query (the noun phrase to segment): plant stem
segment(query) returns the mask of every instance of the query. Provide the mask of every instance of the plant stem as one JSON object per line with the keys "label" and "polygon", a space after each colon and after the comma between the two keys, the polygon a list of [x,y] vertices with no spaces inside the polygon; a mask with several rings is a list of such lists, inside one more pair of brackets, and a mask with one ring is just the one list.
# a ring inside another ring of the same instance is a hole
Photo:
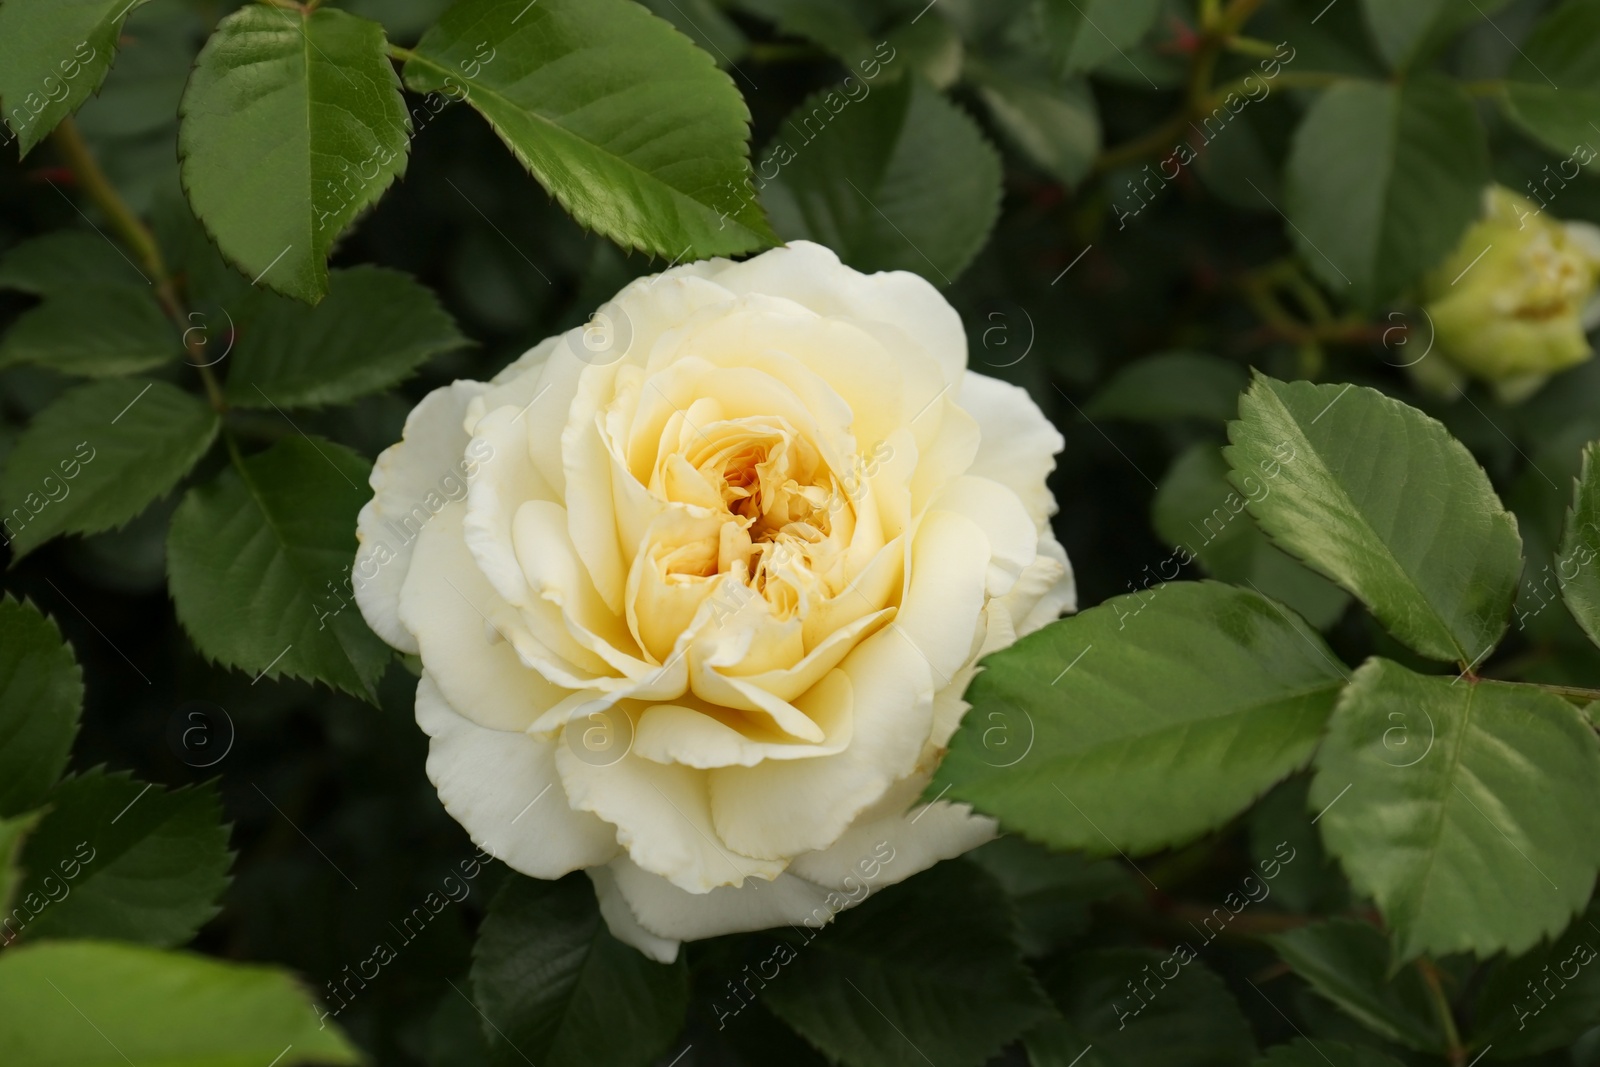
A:
{"label": "plant stem", "polygon": [[1600,700],[1600,690],[1549,683],[1529,682],[1517,683],[1530,685],[1561,696],[1586,703]]}
{"label": "plant stem", "polygon": [[1442,987],[1437,969],[1429,959],[1422,957],[1415,962],[1429,991],[1430,997],[1444,1033],[1447,1045],[1447,1058],[1453,1067],[1461,1067],[1465,1064],[1467,1051],[1461,1041],[1451,1007]]}
{"label": "plant stem", "polygon": [[62,120],[50,136],[55,147],[74,176],[79,187],[102,212],[112,227],[135,254],[158,287],[167,276],[167,269],[154,235],[134,213],[113,187],[95,159],[72,118]]}
{"label": "plant stem", "polygon": [[[61,121],[51,135],[52,143],[73,175],[77,184],[101,212],[116,233],[141,262],[163,311],[182,330],[188,319],[154,234],[132,210],[110,182],[70,116]],[[199,374],[211,406],[220,414],[228,409],[219,383],[209,367],[191,362]],[[194,361],[203,358],[203,342],[193,342],[185,334],[183,344]]]}
{"label": "plant stem", "polygon": [[416,58],[418,54],[414,50],[390,43],[387,47],[390,58],[402,62],[406,62]]}
{"label": "plant stem", "polygon": [[1237,33],[1261,5],[1264,0],[1231,0],[1220,12],[1216,3],[1208,2],[1201,10],[1201,40],[1195,51],[1188,76],[1185,100],[1175,114],[1155,128],[1129,141],[1100,152],[1091,171],[1098,174],[1135,161],[1156,152],[1174,149],[1190,123],[1200,116],[1212,112],[1232,93],[1249,92],[1248,79],[1301,87],[1323,87],[1345,78],[1330,72],[1281,72],[1272,80],[1252,75],[1213,89],[1212,80],[1219,54],[1226,49],[1275,57],[1277,51],[1268,43],[1241,36]]}
{"label": "plant stem", "polygon": [[1224,43],[1225,49],[1231,52],[1265,58],[1275,58],[1277,54],[1276,47],[1270,43],[1259,39],[1242,36],[1233,36]]}

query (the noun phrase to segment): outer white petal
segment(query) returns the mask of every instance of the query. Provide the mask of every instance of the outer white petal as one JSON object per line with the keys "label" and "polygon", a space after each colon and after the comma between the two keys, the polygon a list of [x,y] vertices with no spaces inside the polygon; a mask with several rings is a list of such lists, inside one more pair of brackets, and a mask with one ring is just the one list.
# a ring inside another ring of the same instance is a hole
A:
{"label": "outer white petal", "polygon": [[931,283],[911,272],[897,271],[863,274],[841,264],[833,250],[811,242],[798,241],[738,263],[720,260],[694,265],[703,276],[737,294],[757,293],[790,299],[826,316],[846,317],[862,325],[875,323],[891,326],[937,361],[946,381],[956,383],[967,366],[966,336],[959,315]]}
{"label": "outer white petal", "polygon": [[613,828],[590,813],[571,809],[555,769],[553,742],[523,733],[510,733],[483,728],[457,713],[445,699],[426,669],[418,685],[416,708],[417,723],[430,737],[426,771],[447,811],[463,826],[475,843],[519,872],[533,877],[554,879],[574,870],[606,863],[620,852]]}
{"label": "outer white petal", "polygon": [[[691,940],[803,923],[816,928],[832,917],[825,889],[795,876],[784,874],[770,882],[751,882],[741,887],[726,886],[702,894],[688,893],[665,879],[643,870],[624,856],[609,864],[617,888],[642,929],[661,938]],[[627,940],[614,924],[611,931],[621,939]]]}
{"label": "outer white petal", "polygon": [[[411,566],[418,530],[429,523],[440,508],[432,505],[465,492],[464,462],[469,438],[461,425],[470,401],[489,388],[483,382],[459,381],[431,392],[408,415],[401,440],[381,453],[368,479],[375,496],[363,506],[358,516],[357,538],[360,543],[351,577],[356,600],[366,621],[382,639],[404,652],[415,654],[419,650],[414,636],[402,625],[398,612],[400,591]],[[473,475],[477,464],[469,463]]]}
{"label": "outer white petal", "polygon": [[987,575],[987,592],[992,596],[1004,595],[1015,585],[1019,577],[1035,561],[1039,536],[1033,520],[1014,491],[991,479],[965,474],[942,488],[931,506],[963,515],[982,529],[989,543],[990,557]]}
{"label": "outer white petal", "polygon": [[[992,840],[998,832],[998,822],[986,816],[975,815],[967,804],[939,801],[897,814],[859,821],[828,850],[801,855],[790,864],[790,871],[808,881],[846,893],[855,893],[864,885],[875,888],[895,884],[943,860],[953,858]],[[919,791],[926,779],[919,777],[915,782]]]}
{"label": "outer white petal", "polygon": [[417,639],[423,661],[442,694],[459,712],[485,728],[506,731],[524,731],[545,711],[568,697],[568,691],[551,684],[521,661],[514,647],[494,626],[510,627],[517,622],[478,569],[461,534],[465,504],[452,502],[424,529],[417,543],[414,568],[400,595],[400,618]]}
{"label": "outer white petal", "polygon": [[573,747],[563,744],[556,750],[556,765],[573,808],[593,812],[617,827],[617,837],[635,863],[655,875],[661,875],[691,893],[703,894],[719,886],[743,884],[747,879],[773,879],[783,872],[783,862],[744,855],[719,840],[711,818],[705,771],[677,764],[660,764],[631,754],[603,767],[581,760]]}
{"label": "outer white petal", "polygon": [[957,403],[977,420],[982,432],[978,455],[966,473],[992,479],[1014,489],[1040,527],[1058,508],[1045,483],[1055,464],[1054,456],[1064,448],[1064,439],[1022,388],[969,370],[964,377]]}
{"label": "outer white petal", "polygon": [[676,961],[681,942],[676,939],[660,937],[647,930],[642,926],[618,887],[615,876],[610,865],[590,867],[586,872],[594,886],[600,911],[612,935],[621,941],[634,947],[648,957],[660,963],[670,964]]}
{"label": "outer white petal", "polygon": [[1076,610],[1076,595],[1074,575],[1065,551],[1047,528],[1040,536],[1037,557],[1024,572],[1010,592],[994,601],[1010,613],[1017,637],[1026,636],[1062,616]]}

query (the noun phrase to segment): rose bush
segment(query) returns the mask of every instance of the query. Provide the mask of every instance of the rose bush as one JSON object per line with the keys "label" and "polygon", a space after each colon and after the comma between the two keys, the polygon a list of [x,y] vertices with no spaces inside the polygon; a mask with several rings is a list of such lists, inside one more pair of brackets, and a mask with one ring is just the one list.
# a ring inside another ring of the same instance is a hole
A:
{"label": "rose bush", "polygon": [[422,659],[415,715],[431,739],[427,770],[445,806],[479,844],[525,875],[548,879],[586,868],[613,933],[658,959],[671,960],[682,940],[825,918],[855,899],[866,862],[881,886],[991,839],[996,823],[958,803],[917,803],[967,705],[961,698],[979,659],[1073,607],[1072,571],[1048,524],[1056,505],[1045,483],[1063,440],[1022,389],[970,371],[961,319],[929,283],[907,272],[858,274],[821,246],[799,241],[743,262],[705,260],[633,282],[602,310],[596,325],[546,339],[489,382],[457,381],[423,399],[370,475],[374,496],[361,512],[353,582],[364,617],[391,645]]}

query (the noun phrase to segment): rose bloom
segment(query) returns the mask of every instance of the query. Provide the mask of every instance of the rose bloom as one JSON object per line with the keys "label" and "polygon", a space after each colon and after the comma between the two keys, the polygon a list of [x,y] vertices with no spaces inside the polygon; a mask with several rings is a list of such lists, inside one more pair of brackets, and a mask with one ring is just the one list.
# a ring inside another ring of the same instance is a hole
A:
{"label": "rose bloom", "polygon": [[1463,373],[1487,382],[1505,401],[1514,402],[1533,394],[1552,374],[1587,360],[1592,354],[1585,332],[1600,324],[1600,228],[1584,222],[1565,222],[1546,215],[1538,204],[1502,187],[1491,186],[1484,195],[1484,217],[1468,229],[1454,253],[1424,280],[1423,294],[1444,362],[1423,360],[1412,371],[1442,394],[1459,391]]}
{"label": "rose bloom", "polygon": [[613,935],[661,961],[674,959],[680,941],[803,922],[816,927],[868,893],[991,839],[996,824],[959,803],[917,803],[961,718],[977,659],[1054,619],[1074,603],[1071,569],[1047,522],[1057,507],[1045,483],[1063,440],[1022,389],[970,371],[961,319],[929,283],[904,271],[861,275],[820,245],[797,242],[742,262],[700,261],[632,282],[585,327],[545,340],[488,382],[458,381],[425,397],[370,475],[375,496],[360,512],[354,583],[363,616],[389,644],[422,660],[415,716],[431,740],[426,769],[445,807],[479,845],[525,875],[547,879],[586,869]]}

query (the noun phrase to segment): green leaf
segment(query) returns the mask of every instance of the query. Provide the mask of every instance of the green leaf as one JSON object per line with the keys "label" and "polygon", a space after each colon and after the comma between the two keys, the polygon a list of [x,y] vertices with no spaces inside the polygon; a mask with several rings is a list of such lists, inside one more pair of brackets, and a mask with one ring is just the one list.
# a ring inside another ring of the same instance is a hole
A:
{"label": "green leaf", "polygon": [[418,92],[443,92],[479,110],[518,159],[577,221],[619,243],[677,261],[751,251],[776,242],[749,188],[748,109],[729,76],[677,30],[630,0],[540,0],[538,4],[514,5],[495,0],[461,0],[422,38],[405,67],[406,84]]}
{"label": "green leaf", "polygon": [[195,212],[226,256],[258,284],[309,303],[320,301],[328,289],[326,258],[337,237],[404,172],[409,145],[410,120],[379,24],[324,7],[308,15],[273,6],[248,4],[222,21],[200,54],[181,104],[179,150],[183,183]]}
{"label": "green leaf", "polygon": [[1600,742],[1575,708],[1553,694],[1526,685],[1417,675],[1388,660],[1372,659],[1355,674],[1330,723],[1328,736],[1320,749],[1310,803],[1321,812],[1321,833],[1357,890],[1374,899],[1395,937],[1399,958],[1470,951],[1483,956],[1504,949],[1516,954],[1561,931],[1589,898],[1600,863]]}
{"label": "green leaf", "polygon": [[228,963],[195,955],[106,942],[65,942],[7,950],[0,954],[0,1001],[8,1009],[0,1015],[0,1062],[35,1067],[171,1067],[232,1067],[358,1064],[362,1057],[334,1026],[324,1028],[318,1008],[292,976],[275,968]]}
{"label": "green leaf", "polygon": [[1474,23],[1482,21],[1499,8],[1504,7],[1508,0],[1477,0],[1465,6],[1450,0],[1363,0],[1363,9],[1370,32],[1391,68],[1398,70],[1405,68],[1427,51],[1443,43],[1448,37]]}
{"label": "green leaf", "polygon": [[0,817],[19,815],[39,805],[65,769],[81,713],[84,690],[82,674],[70,646],[65,643],[55,622],[25,600],[20,602],[7,595],[0,598]]}
{"label": "green leaf", "polygon": [[948,785],[949,795],[1052,847],[1097,853],[1150,851],[1187,841],[1224,824],[1280,779],[1308,761],[1343,681],[1341,667],[1317,635],[1278,605],[1251,591],[1211,582],[1178,582],[1117,598],[1040,630],[990,657],[965,696],[972,704],[929,791]]}
{"label": "green leaf", "polygon": [[724,67],[732,66],[748,52],[749,41],[737,24],[726,14],[715,0],[639,0],[658,17],[668,20],[699,47],[713,54]]}
{"label": "green leaf", "polygon": [[833,1060],[848,1067],[924,1067],[929,1061],[956,1067],[977,1067],[999,1052],[1002,1046],[1047,1017],[1049,1008],[1013,943],[1013,921],[998,884],[971,863],[949,861],[874,895],[792,950],[779,977],[761,991],[771,1011]]}
{"label": "green leaf", "polygon": [[1571,0],[1555,7],[1536,26],[1511,61],[1504,100],[1509,117],[1548,148],[1562,156],[1575,155],[1580,146],[1588,148],[1587,162],[1594,162],[1595,121],[1600,112],[1600,0]]}
{"label": "green leaf", "polygon": [[1153,25],[1161,7],[1159,0],[1039,0],[1044,44],[1055,60],[1060,74],[1067,75],[1088,71],[1123,53],[1138,43]]}
{"label": "green leaf", "polygon": [[689,1003],[688,968],[682,956],[672,965],[659,964],[613,938],[600,916],[590,880],[579,872],[553,882],[514,876],[494,898],[475,945],[471,976],[475,1000],[484,1017],[492,1065],[537,1063],[544,1067],[584,1067],[591,1064],[644,1067],[663,1052],[680,1028]]}
{"label": "green leaf", "polygon": [[19,861],[21,848],[26,836],[37,824],[44,812],[34,811],[10,817],[0,817],[0,948],[9,947],[15,926],[15,916],[10,914],[22,877]]}
{"label": "green leaf", "polygon": [[1576,480],[1573,504],[1568,511],[1556,569],[1563,599],[1572,616],[1592,641],[1600,645],[1600,566],[1596,563],[1600,554],[1600,442],[1592,442],[1584,448],[1581,472]]}
{"label": "green leaf", "polygon": [[81,287],[124,286],[145,289],[151,283],[126,255],[106,237],[89,231],[62,229],[23,242],[8,250],[0,261],[0,288],[17,290],[43,296],[69,292]]}
{"label": "green leaf", "polygon": [[169,579],[178,617],[201,652],[211,659],[259,677],[285,676],[323,682],[352,694],[375,701],[373,687],[391,658],[390,649],[368,629],[348,591],[357,513],[370,495],[364,487],[371,464],[342,445],[296,436],[225,470],[213,483],[191,489],[174,515],[168,539]]}
{"label": "green leaf", "polygon": [[22,364],[40,365],[64,374],[94,377],[123,375],[150,369],[177,357],[183,350],[177,333],[149,292],[114,283],[109,285],[82,285],[52,293],[39,305],[22,314],[0,341],[0,367]]}
{"label": "green leaf", "polygon": [[1224,450],[1236,489],[1248,493],[1259,472],[1278,471],[1269,494],[1249,504],[1249,510],[1276,544],[1356,595],[1394,636],[1424,656],[1466,665],[1480,662],[1504,634],[1522,565],[1516,520],[1501,504],[1477,460],[1439,422],[1398,401],[1366,387],[1281,382],[1259,375],[1240,405],[1241,419],[1228,425],[1231,445]]}
{"label": "green leaf", "polygon": [[1235,362],[1196,352],[1172,351],[1143,358],[1124,365],[1087,405],[1086,414],[1098,418],[1118,418],[1155,423],[1189,419],[1223,423],[1236,415],[1239,394],[1249,385],[1246,370]]}
{"label": "green leaf", "polygon": [[205,402],[165,382],[140,379],[119,379],[87,384],[66,391],[40,413],[18,439],[0,474],[0,499],[7,509],[0,521],[19,556],[62,533],[93,533],[120,527],[172,489],[207,450],[219,430],[220,419]]}
{"label": "green leaf", "polygon": [[1008,835],[984,845],[967,856],[999,881],[1017,916],[1019,946],[1027,957],[1045,956],[1090,929],[1091,903],[1128,894],[1137,895],[1140,887],[1134,875],[1120,862],[1050,851],[1016,836]]}
{"label": "green leaf", "polygon": [[0,104],[12,133],[20,139],[20,152],[24,156],[62,120],[80,107],[100,86],[113,61],[123,23],[130,10],[146,0],[6,0],[0,7]]}
{"label": "green leaf", "polygon": [[967,115],[919,79],[905,79],[853,99],[832,88],[811,96],[781,125],[758,170],[762,196],[778,232],[788,239],[811,239],[834,249],[846,263],[862,271],[912,270],[943,286],[950,284],[984,245],[998,215],[1001,192],[999,157]]}
{"label": "green leaf", "polygon": [[1476,1002],[1474,1042],[1494,1046],[1497,1060],[1529,1056],[1573,1045],[1589,1030],[1600,1024],[1600,967],[1594,966],[1600,944],[1600,905],[1591,904],[1586,913],[1557,940],[1516,958],[1497,961],[1487,973]]}
{"label": "green leaf", "polygon": [[289,407],[340,403],[396,385],[430,356],[468,343],[432,292],[404,273],[371,266],[331,271],[328,297],[314,309],[288,300],[273,300],[249,324],[234,353],[226,391],[231,404],[243,407]]}
{"label": "green leaf", "polygon": [[[1234,490],[1228,480],[1229,468],[1218,447],[1202,441],[1179,455],[1162,481],[1151,507],[1154,526],[1165,542],[1198,559],[1210,576],[1234,584],[1245,585],[1292,608],[1320,631],[1327,628],[1342,615],[1351,598],[1341,589],[1299,563],[1272,544],[1252,520],[1240,515],[1250,499]],[[1273,480],[1257,477],[1252,497],[1272,492]]]}
{"label": "green leaf", "polygon": [[1195,959],[1195,949],[1183,941],[1170,953],[1126,948],[1091,950],[1058,961],[1040,976],[1063,1016],[1027,1036],[1026,1043],[1034,1064],[1067,1067],[1076,1060],[1077,1067],[1245,1067],[1255,1058],[1255,1044],[1249,1026],[1222,980]]}
{"label": "green leaf", "polygon": [[1338,918],[1300,928],[1269,939],[1286,963],[1321,995],[1375,1033],[1406,1046],[1426,1052],[1445,1052],[1446,1044],[1424,980],[1414,967],[1403,967],[1391,977],[1391,951],[1385,935],[1370,924],[1350,919]]}
{"label": "green leaf", "polygon": [[1313,104],[1296,133],[1287,164],[1286,213],[1300,257],[1332,291],[1368,309],[1393,296],[1450,252],[1480,212],[1482,191],[1490,178],[1485,136],[1472,105],[1458,85],[1435,75],[1418,75],[1396,85],[1352,81],[1329,89]]}
{"label": "green leaf", "polygon": [[1081,78],[1059,84],[1040,78],[1016,77],[971,60],[967,65],[968,73],[996,123],[1029,160],[1068,186],[1075,186],[1086,177],[1101,146],[1101,126],[1087,82]]}
{"label": "green leaf", "polygon": [[1315,1041],[1301,1037],[1288,1044],[1272,1047],[1253,1067],[1403,1067],[1398,1061],[1384,1053],[1371,1049],[1323,1039]]}
{"label": "green leaf", "polygon": [[49,797],[49,810],[24,845],[21,862],[25,876],[17,898],[30,917],[19,933],[29,942],[45,938],[91,937],[132,941],[167,947],[185,945],[220,908],[216,903],[227,886],[231,855],[215,783],[169,791],[134,779],[126,773],[107,774],[100,769],[63,781]]}

